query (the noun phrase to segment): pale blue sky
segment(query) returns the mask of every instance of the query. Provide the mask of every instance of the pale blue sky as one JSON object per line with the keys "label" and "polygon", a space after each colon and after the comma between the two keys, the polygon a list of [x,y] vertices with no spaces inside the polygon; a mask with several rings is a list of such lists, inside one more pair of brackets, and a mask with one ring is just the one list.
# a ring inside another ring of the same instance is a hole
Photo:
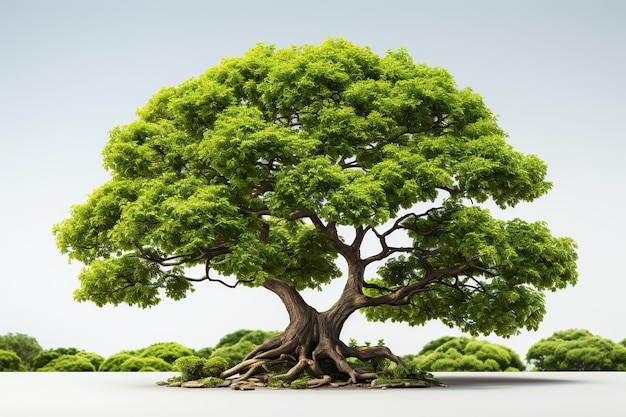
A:
{"label": "pale blue sky", "polygon": [[[148,310],[125,307],[100,308],[71,299],[80,265],[70,264],[57,252],[51,232],[52,225],[67,216],[70,205],[83,202],[87,194],[107,179],[99,155],[113,126],[134,120],[134,111],[162,86],[176,85],[218,63],[222,57],[238,56],[261,41],[282,46],[321,42],[329,36],[341,37],[382,54],[388,49],[407,48],[416,61],[448,69],[461,87],[471,86],[500,117],[501,124],[518,150],[539,155],[549,165],[549,179],[555,183],[552,193],[503,215],[546,220],[556,236],[571,236],[579,243],[579,285],[548,296],[548,314],[538,332],[526,332],[507,340],[488,337],[524,355],[531,344],[557,330],[577,327],[617,341],[626,338],[626,273],[623,264],[626,255],[624,211],[626,183],[624,127],[626,87],[626,1],[469,1],[281,1],[60,1],[0,0],[0,257],[0,334],[19,332],[34,336],[46,348],[72,346],[106,355],[128,348],[139,348],[158,341],[176,341],[195,348],[214,345],[225,333],[241,328],[281,330],[288,320],[279,300],[266,290],[228,289],[207,283],[182,302],[167,302]],[[397,354],[415,353],[430,339],[460,333],[436,323],[414,329],[401,324],[368,323],[356,315],[347,323],[343,337],[375,342],[382,337]],[[307,295],[320,309],[333,303],[336,287],[328,292]]]}

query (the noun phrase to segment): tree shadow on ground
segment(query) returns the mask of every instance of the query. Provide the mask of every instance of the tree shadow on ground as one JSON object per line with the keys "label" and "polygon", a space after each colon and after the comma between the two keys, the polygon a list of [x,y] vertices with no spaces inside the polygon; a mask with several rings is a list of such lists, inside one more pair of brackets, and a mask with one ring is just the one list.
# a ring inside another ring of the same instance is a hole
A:
{"label": "tree shadow on ground", "polygon": [[510,388],[548,386],[553,385],[574,384],[583,383],[584,381],[569,379],[566,375],[550,377],[519,376],[518,374],[512,375],[497,373],[492,375],[488,373],[470,374],[459,372],[458,374],[454,373],[434,374],[438,379],[449,388],[478,389],[494,389],[499,388],[503,389]]}

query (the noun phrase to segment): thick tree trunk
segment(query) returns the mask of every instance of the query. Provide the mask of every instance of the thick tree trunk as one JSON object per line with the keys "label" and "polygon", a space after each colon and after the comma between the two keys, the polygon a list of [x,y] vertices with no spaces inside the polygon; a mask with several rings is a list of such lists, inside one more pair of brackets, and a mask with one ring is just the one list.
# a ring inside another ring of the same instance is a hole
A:
{"label": "thick tree trunk", "polygon": [[[353,357],[364,361],[377,358],[387,358],[401,365],[403,361],[384,346],[366,347],[350,347],[341,341],[339,337],[345,322],[351,314],[366,304],[366,298],[361,291],[363,268],[353,266],[349,270],[347,283],[340,298],[329,310],[320,313],[306,303],[299,293],[291,286],[281,281],[269,279],[264,283],[264,287],[278,295],[286,307],[289,317],[289,324],[283,333],[266,341],[255,349],[238,365],[222,373],[223,378],[238,375],[238,379],[244,380],[254,376],[260,378],[273,376],[286,380],[294,380],[306,371],[322,384],[327,383],[339,375],[353,383],[376,378],[375,374],[371,372],[355,369],[348,363],[347,358]],[[282,373],[274,374],[276,368],[285,369]]]}

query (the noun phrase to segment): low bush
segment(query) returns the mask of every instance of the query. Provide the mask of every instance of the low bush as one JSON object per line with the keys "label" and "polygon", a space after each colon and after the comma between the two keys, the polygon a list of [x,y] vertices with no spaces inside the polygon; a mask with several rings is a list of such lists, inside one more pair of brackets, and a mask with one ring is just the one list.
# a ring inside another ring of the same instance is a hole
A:
{"label": "low bush", "polygon": [[198,380],[211,377],[219,377],[221,373],[229,368],[229,362],[225,358],[219,357],[212,357],[208,359],[192,355],[179,358],[173,364],[174,368],[181,373],[182,382]]}
{"label": "low bush", "polygon": [[37,371],[44,372],[93,372],[97,370],[88,359],[74,355],[61,355],[61,356],[53,360],[41,368],[37,369]]}
{"label": "low bush", "polygon": [[21,371],[25,370],[25,368],[20,357],[14,351],[6,350],[0,350],[0,371],[3,372]]}
{"label": "low bush", "polygon": [[169,363],[164,360],[160,358],[154,357],[139,357],[135,356],[129,358],[120,365],[120,371],[125,372],[140,372],[171,371],[172,367]]}

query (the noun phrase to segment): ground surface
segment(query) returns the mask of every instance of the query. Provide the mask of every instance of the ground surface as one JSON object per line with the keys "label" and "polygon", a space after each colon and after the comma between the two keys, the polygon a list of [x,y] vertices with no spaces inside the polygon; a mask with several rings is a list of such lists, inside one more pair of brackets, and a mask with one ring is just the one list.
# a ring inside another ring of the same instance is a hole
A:
{"label": "ground surface", "polygon": [[154,383],[177,374],[173,373],[0,373],[0,416],[7,417],[139,416],[207,415],[209,409],[211,415],[300,416],[332,416],[344,411],[356,416],[426,414],[476,416],[486,417],[544,415],[576,417],[589,416],[618,417],[626,415],[626,372],[602,373],[587,372],[539,373],[523,372],[519,373],[434,373],[449,386],[414,389],[361,389],[325,388],[317,390],[265,389],[242,392],[226,388],[206,389],[191,389],[160,387]]}

